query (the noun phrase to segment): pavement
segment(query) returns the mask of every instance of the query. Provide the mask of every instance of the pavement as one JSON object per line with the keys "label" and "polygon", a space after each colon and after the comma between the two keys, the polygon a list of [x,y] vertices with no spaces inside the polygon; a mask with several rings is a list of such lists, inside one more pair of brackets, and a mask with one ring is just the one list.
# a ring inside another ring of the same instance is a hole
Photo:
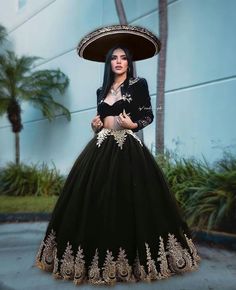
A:
{"label": "pavement", "polygon": [[[0,290],[51,290],[58,289],[56,290],[79,289],[83,290],[96,289],[107,289],[108,286],[81,285],[77,286],[70,281],[61,280],[57,280],[52,277],[51,273],[45,272],[41,270],[34,265],[35,257],[42,239],[46,230],[47,222],[24,222],[20,223],[6,223],[0,224]],[[199,254],[202,259],[198,270],[194,272],[190,272],[180,275],[175,275],[167,279],[157,281],[149,283],[142,282],[136,283],[119,283],[108,288],[117,290],[124,289],[167,290],[236,290],[236,251],[227,250],[197,243],[195,242]]]}

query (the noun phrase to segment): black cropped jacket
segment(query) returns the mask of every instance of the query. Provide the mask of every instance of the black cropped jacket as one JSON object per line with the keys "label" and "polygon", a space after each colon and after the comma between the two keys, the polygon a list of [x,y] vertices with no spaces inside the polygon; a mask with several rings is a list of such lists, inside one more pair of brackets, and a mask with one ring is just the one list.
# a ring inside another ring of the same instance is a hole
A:
{"label": "black cropped jacket", "polygon": [[[138,127],[131,130],[136,132],[150,124],[154,119],[148,87],[146,79],[137,77],[138,78],[131,78],[127,80],[121,85],[122,103],[122,107],[129,116],[133,122],[137,123]],[[117,115],[122,112],[121,106],[116,106],[116,103],[113,109],[112,106],[108,105],[111,113],[104,113],[104,107],[100,106],[104,100],[101,96],[102,87],[97,90],[97,114],[99,114],[102,121],[105,116],[110,115]]]}

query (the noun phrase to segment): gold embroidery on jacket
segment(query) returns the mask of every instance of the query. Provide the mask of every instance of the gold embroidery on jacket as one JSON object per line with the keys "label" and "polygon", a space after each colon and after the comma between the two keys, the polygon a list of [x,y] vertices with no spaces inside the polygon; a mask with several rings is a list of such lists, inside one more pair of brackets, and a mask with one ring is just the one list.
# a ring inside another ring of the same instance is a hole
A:
{"label": "gold embroidery on jacket", "polygon": [[122,94],[122,98],[125,102],[126,101],[130,103],[132,100],[131,94],[127,93],[123,95]]}
{"label": "gold embroidery on jacket", "polygon": [[139,81],[140,78],[138,77],[134,78],[133,78],[129,80],[129,84],[130,86],[134,84]]}
{"label": "gold embroidery on jacket", "polygon": [[143,264],[141,266],[138,249],[136,249],[136,256],[132,265],[129,262],[125,249],[119,246],[119,253],[115,258],[111,251],[107,249],[103,267],[99,269],[99,261],[98,248],[96,250],[90,265],[88,267],[88,277],[86,274],[85,259],[85,255],[80,244],[75,257],[72,248],[68,240],[68,243],[60,261],[57,256],[57,248],[55,232],[52,229],[46,240],[41,243],[39,250],[36,256],[36,266],[46,271],[51,271],[55,278],[71,279],[76,284],[80,284],[86,281],[92,284],[113,284],[117,281],[124,281],[128,282],[157,280],[169,277],[174,274],[179,273],[196,270],[201,259],[197,254],[197,250],[191,239],[184,235],[189,246],[190,252],[180,244],[174,234],[169,233],[166,245],[166,250],[163,238],[159,235],[158,253],[156,258],[152,257],[151,248],[147,242],[143,243],[146,250],[146,258],[147,272]]}
{"label": "gold embroidery on jacket", "polygon": [[99,147],[100,147],[103,141],[110,135],[112,135],[114,138],[117,144],[120,149],[123,149],[123,145],[126,139],[127,135],[128,134],[132,135],[140,144],[142,147],[143,145],[141,141],[138,137],[132,130],[128,129],[116,130],[105,128],[104,128],[99,132],[97,134],[97,141],[96,145]]}

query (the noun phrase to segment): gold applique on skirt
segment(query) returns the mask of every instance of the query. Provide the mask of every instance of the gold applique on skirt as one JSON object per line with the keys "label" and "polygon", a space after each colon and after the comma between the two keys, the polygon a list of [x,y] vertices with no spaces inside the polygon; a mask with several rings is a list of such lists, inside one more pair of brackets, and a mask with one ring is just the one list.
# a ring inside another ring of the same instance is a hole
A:
{"label": "gold applique on skirt", "polygon": [[39,268],[46,271],[52,272],[54,278],[60,279],[71,280],[76,284],[81,284],[85,282],[93,284],[113,284],[116,282],[132,282],[158,280],[170,277],[172,275],[197,270],[201,259],[198,254],[195,246],[191,238],[184,234],[188,247],[188,249],[181,246],[174,234],[169,233],[166,245],[161,236],[157,240],[158,254],[156,259],[153,258],[149,244],[145,242],[147,272],[144,266],[140,264],[138,249],[134,261],[131,265],[127,258],[126,250],[121,247],[119,249],[119,253],[116,258],[111,251],[107,248],[106,257],[103,263],[103,267],[99,267],[99,248],[96,249],[90,265],[86,269],[85,262],[85,253],[79,244],[76,254],[73,251],[70,242],[68,241],[63,255],[59,262],[57,254],[56,232],[53,229],[46,239],[42,241],[37,254],[35,265]]}
{"label": "gold applique on skirt", "polygon": [[97,134],[97,141],[96,145],[99,147],[100,147],[104,140],[110,135],[112,135],[114,138],[119,148],[122,149],[127,136],[127,134],[129,134],[135,138],[140,144],[142,146],[143,146],[142,142],[134,132],[130,129],[125,129],[117,130],[105,128],[104,128],[99,132]]}

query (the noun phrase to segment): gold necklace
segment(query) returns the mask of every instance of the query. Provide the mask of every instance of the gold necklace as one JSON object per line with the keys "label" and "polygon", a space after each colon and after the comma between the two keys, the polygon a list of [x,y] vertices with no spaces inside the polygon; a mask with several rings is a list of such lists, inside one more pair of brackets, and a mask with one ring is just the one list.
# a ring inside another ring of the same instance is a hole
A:
{"label": "gold necklace", "polygon": [[110,91],[112,95],[117,96],[121,86],[123,83],[124,82],[120,83],[116,89],[115,90],[112,84]]}

